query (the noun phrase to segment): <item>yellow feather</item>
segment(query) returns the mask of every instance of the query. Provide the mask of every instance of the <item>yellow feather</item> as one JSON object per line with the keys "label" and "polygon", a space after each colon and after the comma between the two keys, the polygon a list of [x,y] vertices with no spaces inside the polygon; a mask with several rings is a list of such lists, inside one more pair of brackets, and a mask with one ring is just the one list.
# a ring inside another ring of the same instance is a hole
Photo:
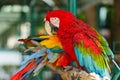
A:
{"label": "yellow feather", "polygon": [[41,42],[40,41],[40,45],[44,46],[48,48],[52,48],[57,47],[62,48],[62,46],[58,38],[57,39],[57,35],[52,35],[54,36],[40,36],[40,38],[49,38],[45,40]]}

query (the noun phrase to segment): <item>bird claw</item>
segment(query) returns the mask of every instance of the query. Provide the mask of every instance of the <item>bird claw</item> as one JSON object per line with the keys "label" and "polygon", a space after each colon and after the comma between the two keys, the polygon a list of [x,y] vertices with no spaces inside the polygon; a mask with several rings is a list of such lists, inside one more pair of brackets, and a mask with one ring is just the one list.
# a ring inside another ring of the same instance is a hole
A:
{"label": "bird claw", "polygon": [[89,77],[93,80],[102,80],[102,78],[97,74],[93,72],[94,73],[91,73],[87,76]]}
{"label": "bird claw", "polygon": [[82,71],[78,73],[76,77],[76,80],[78,80],[81,74],[85,72],[83,71]]}
{"label": "bird claw", "polygon": [[73,80],[73,77],[74,71],[71,71],[70,74],[70,80]]}
{"label": "bird claw", "polygon": [[73,68],[73,66],[64,66],[64,71],[72,70]]}
{"label": "bird claw", "polygon": [[75,80],[80,80],[78,79],[83,80],[87,80],[88,73],[84,71],[80,70],[82,71],[79,71],[77,75]]}

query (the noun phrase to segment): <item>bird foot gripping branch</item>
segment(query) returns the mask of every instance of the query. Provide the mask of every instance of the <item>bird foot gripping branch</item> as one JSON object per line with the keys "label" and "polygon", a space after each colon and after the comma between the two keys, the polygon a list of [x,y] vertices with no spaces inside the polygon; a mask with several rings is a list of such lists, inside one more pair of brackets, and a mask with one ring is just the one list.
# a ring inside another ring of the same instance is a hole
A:
{"label": "bird foot gripping branch", "polygon": [[[65,66],[63,70],[61,71],[63,72],[60,72],[61,77],[62,75],[63,80],[110,80],[110,79],[106,77],[102,78],[97,74],[93,72],[94,73],[88,73],[85,71],[76,67],[72,66]],[[59,72],[58,71],[58,73],[59,73]]]}

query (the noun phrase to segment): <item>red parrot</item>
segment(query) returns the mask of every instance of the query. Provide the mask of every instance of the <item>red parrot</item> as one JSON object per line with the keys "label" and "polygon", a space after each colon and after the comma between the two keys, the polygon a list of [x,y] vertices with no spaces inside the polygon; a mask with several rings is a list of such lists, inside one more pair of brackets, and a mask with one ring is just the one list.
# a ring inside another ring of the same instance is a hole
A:
{"label": "red parrot", "polygon": [[78,66],[79,67],[83,67],[90,73],[94,72],[99,75],[99,76],[105,80],[109,80],[111,78],[110,75],[109,58],[108,56],[112,56],[113,59],[114,57],[113,53],[109,47],[109,46],[106,40],[93,28],[84,22],[79,19],[78,19],[70,12],[62,10],[54,10],[52,11],[47,13],[44,19],[45,23],[45,28],[48,34],[52,36],[54,35],[51,33],[56,32],[57,34],[57,36],[60,41],[62,45],[64,50],[65,50],[66,54],[70,56],[71,60],[76,62]]}

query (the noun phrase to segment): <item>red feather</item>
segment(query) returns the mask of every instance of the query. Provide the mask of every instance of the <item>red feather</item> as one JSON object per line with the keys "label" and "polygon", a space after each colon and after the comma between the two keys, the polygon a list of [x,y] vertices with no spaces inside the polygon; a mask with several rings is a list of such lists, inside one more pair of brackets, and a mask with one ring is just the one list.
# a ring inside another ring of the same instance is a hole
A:
{"label": "red feather", "polygon": [[69,56],[70,55],[68,55],[65,53],[58,53],[61,54],[61,55],[57,61],[56,64],[56,66],[61,66],[61,67],[69,65],[72,61]]}
{"label": "red feather", "polygon": [[31,61],[33,62],[30,62],[27,66],[17,73],[10,78],[10,80],[20,80],[20,79],[24,74],[25,73],[29,71],[30,69],[34,67],[35,63],[35,61]]}

